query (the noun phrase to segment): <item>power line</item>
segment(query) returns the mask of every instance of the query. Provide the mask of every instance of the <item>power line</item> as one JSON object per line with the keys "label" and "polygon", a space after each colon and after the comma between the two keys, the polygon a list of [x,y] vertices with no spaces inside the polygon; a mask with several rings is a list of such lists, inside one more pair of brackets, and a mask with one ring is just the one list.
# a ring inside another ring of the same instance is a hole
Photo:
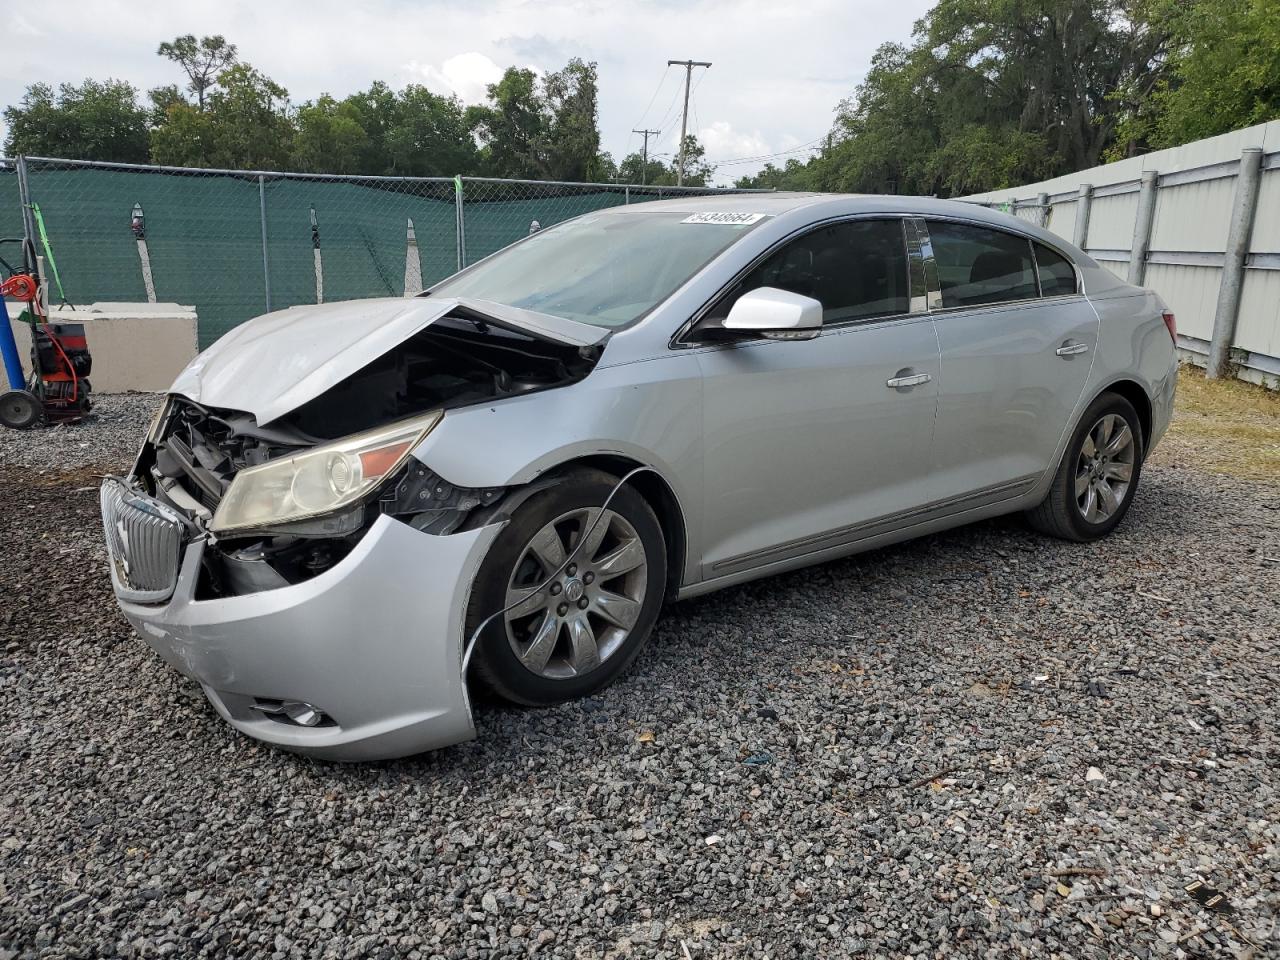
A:
{"label": "power line", "polygon": [[[641,116],[636,122],[643,125],[666,79],[670,72],[670,66],[668,65],[661,76],[658,83],[654,89],[650,99]],[[629,150],[631,139],[630,135],[627,142],[627,150]],[[633,136],[638,131],[633,128],[632,132]],[[623,152],[625,157],[626,151]]]}
{"label": "power line", "polygon": [[777,152],[763,155],[742,157],[713,161],[718,166],[765,161],[779,157],[822,148],[815,146],[825,139],[825,136],[816,138],[800,146]]}

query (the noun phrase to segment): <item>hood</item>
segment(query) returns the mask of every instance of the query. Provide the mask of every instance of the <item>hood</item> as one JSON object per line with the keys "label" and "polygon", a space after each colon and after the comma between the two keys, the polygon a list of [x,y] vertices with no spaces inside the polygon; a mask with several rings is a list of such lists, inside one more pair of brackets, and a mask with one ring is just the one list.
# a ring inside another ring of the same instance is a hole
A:
{"label": "hood", "polygon": [[260,426],[270,422],[318,396],[450,312],[477,318],[544,340],[576,348],[601,344],[610,334],[604,328],[474,298],[381,298],[292,307],[255,318],[233,329],[194,359],[179,375],[170,390],[203,405],[250,412]]}

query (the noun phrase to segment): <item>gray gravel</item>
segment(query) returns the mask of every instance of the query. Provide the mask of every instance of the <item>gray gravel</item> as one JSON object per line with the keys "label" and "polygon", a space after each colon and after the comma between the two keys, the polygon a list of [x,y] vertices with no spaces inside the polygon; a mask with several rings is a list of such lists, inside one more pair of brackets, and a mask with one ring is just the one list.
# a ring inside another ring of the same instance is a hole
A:
{"label": "gray gravel", "polygon": [[[166,669],[134,639],[110,602],[93,491],[84,469],[122,469],[151,412],[141,398],[103,398],[97,425],[0,437],[0,627],[0,956],[644,957],[1273,956],[1280,952],[1280,729],[1276,696],[1280,651],[1280,531],[1280,488],[1153,462],[1129,520],[1105,543],[1085,547],[1044,540],[1010,518],[678,604],[660,623],[654,643],[623,681],[593,700],[538,712],[482,706],[479,741],[409,761],[352,767],[321,764],[254,744],[222,724],[195,686]],[[1183,891],[1196,878],[1227,895],[1232,914],[1208,912]],[[62,477],[32,471],[68,461],[78,470]]]}
{"label": "gray gravel", "polygon": [[93,395],[93,408],[87,421],[47,427],[29,432],[0,429],[0,468],[20,468],[37,473],[59,473],[87,468],[119,471],[128,468],[160,403],[160,395],[142,393]]}

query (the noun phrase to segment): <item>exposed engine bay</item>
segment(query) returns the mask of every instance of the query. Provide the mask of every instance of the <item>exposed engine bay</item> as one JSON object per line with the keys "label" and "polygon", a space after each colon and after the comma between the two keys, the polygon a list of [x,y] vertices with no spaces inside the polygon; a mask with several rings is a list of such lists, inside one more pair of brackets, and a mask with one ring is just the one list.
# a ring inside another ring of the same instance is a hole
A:
{"label": "exposed engine bay", "polygon": [[419,332],[320,395],[270,423],[258,424],[251,413],[207,407],[175,394],[140,455],[132,479],[146,493],[176,509],[189,521],[191,535],[209,537],[197,599],[244,594],[300,582],[322,573],[347,555],[381,514],[394,516],[425,532],[442,535],[458,530],[503,496],[503,488],[470,489],[453,486],[411,456],[369,496],[346,509],[309,519],[215,537],[208,527],[239,471],[301,453],[341,438],[433,410],[443,410],[571,384],[585,377],[597,363],[600,347],[574,347],[501,326],[461,308]]}

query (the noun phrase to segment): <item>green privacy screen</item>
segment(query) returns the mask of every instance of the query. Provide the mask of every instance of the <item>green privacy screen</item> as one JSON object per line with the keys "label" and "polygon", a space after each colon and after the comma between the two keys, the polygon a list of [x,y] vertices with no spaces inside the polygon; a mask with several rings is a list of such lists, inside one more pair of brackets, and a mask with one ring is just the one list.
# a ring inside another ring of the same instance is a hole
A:
{"label": "green privacy screen", "polygon": [[[195,307],[202,349],[241,322],[272,309],[317,302],[319,273],[324,301],[402,295],[429,287],[458,269],[460,238],[465,262],[473,262],[528,234],[534,220],[542,227],[606,207],[677,195],[673,189],[473,179],[343,178],[104,165],[27,158],[28,199],[41,210],[68,301],[75,303],[148,300],[143,264],[149,262],[156,300]],[[13,165],[0,161],[0,236],[21,236],[20,202]],[[459,236],[458,195],[464,212]]]}

